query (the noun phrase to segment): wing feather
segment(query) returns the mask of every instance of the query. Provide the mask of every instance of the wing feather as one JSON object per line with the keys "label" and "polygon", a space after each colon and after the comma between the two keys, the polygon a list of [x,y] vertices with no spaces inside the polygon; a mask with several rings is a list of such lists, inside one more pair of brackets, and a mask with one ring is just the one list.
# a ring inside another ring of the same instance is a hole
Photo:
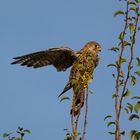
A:
{"label": "wing feather", "polygon": [[71,49],[66,47],[63,47],[59,48],[52,48],[44,51],[34,52],[36,53],[32,53],[25,55],[12,58],[16,60],[10,64],[20,64],[20,65],[29,67],[38,68],[45,66],[52,65],[58,70],[56,71],[64,71],[73,64],[73,63],[76,59],[77,57],[76,52],[75,52]]}

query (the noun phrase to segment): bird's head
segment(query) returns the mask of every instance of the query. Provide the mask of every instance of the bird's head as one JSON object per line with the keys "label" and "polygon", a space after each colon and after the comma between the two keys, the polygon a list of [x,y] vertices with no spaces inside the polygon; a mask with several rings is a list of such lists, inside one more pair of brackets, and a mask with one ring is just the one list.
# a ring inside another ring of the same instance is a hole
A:
{"label": "bird's head", "polygon": [[94,41],[92,41],[88,42],[85,46],[87,48],[91,51],[93,51],[97,52],[97,53],[101,51],[101,47],[100,44]]}

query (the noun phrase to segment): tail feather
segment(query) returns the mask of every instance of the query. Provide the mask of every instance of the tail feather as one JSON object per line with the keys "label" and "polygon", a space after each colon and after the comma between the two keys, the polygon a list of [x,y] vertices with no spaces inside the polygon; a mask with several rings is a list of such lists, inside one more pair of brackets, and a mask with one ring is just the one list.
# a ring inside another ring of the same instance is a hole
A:
{"label": "tail feather", "polygon": [[61,96],[70,89],[72,88],[72,85],[69,83],[67,83],[64,89],[58,97],[59,98]]}

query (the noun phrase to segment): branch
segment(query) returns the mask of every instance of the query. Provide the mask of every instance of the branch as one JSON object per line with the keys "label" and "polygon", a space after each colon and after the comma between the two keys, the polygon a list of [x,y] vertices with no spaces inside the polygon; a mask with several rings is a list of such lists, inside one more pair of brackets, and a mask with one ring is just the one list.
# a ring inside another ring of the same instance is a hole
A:
{"label": "branch", "polygon": [[86,132],[87,120],[88,106],[88,86],[87,84],[86,93],[86,102],[85,100],[86,104],[86,107],[84,119],[84,125],[82,137],[82,140],[84,140],[84,139]]}

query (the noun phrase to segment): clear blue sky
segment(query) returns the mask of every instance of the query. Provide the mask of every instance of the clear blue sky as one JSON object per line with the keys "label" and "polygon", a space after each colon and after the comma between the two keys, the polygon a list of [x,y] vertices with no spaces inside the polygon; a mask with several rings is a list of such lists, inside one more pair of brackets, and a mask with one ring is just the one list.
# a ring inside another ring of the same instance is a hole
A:
{"label": "clear blue sky", "polygon": [[[94,94],[90,95],[87,133],[86,138],[88,140],[96,139],[101,140],[105,139],[110,140],[113,138],[106,132],[111,130],[108,130],[103,120],[106,115],[111,113],[114,114],[114,104],[111,97],[114,90],[114,82],[111,75],[112,69],[107,68],[106,65],[114,60],[115,58],[114,54],[110,53],[108,49],[117,44],[117,38],[118,34],[121,30],[122,26],[121,18],[113,18],[114,10],[122,9],[122,3],[119,5],[116,0],[101,1],[97,0],[0,0],[0,64],[1,62],[0,74],[0,135],[8,131],[14,131],[18,126],[22,126],[25,128],[30,129],[32,133],[24,138],[27,140],[60,140],[64,139],[65,134],[63,130],[65,128],[70,128],[70,118],[69,114],[70,106],[70,101],[60,103],[57,97],[67,82],[70,68],[65,72],[57,73],[54,67],[46,67],[39,69],[32,69],[15,65],[10,65],[13,57],[20,55],[53,47],[66,46],[70,47],[75,50],[79,50],[86,42],[94,40],[100,43],[102,47],[102,51],[100,55],[100,63],[94,74],[94,79],[90,87],[94,92]],[[122,128],[128,131],[130,127],[126,119],[122,120]],[[139,89],[139,79],[133,94],[138,94]],[[69,91],[66,95],[70,95],[73,91]],[[140,53],[140,47],[135,51]],[[136,43],[140,45],[140,40]]]}

